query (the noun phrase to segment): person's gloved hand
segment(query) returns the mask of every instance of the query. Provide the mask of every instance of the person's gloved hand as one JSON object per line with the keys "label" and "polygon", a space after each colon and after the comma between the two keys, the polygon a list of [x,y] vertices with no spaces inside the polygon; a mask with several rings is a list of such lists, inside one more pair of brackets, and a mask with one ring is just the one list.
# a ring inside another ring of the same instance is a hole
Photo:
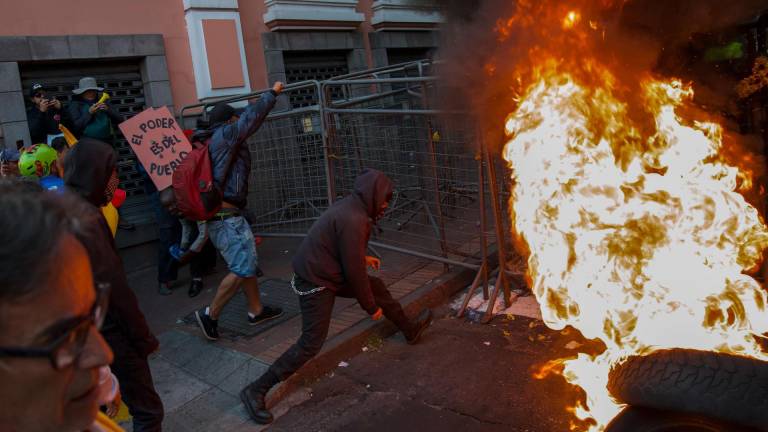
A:
{"label": "person's gloved hand", "polygon": [[375,271],[379,271],[381,263],[380,259],[377,258],[372,256],[366,256],[365,258],[366,266],[374,270]]}

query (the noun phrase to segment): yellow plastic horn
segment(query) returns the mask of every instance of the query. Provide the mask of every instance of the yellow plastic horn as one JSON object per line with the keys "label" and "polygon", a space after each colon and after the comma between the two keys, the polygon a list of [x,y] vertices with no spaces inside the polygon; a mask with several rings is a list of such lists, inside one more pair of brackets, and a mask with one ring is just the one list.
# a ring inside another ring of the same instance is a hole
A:
{"label": "yellow plastic horn", "polygon": [[110,97],[108,93],[104,92],[103,92],[101,97],[98,101],[97,104],[101,104],[106,102]]}
{"label": "yellow plastic horn", "polygon": [[77,142],[78,141],[76,137],[64,126],[60,124],[59,125],[59,129],[62,133],[67,143],[68,147],[70,147],[74,146]]}

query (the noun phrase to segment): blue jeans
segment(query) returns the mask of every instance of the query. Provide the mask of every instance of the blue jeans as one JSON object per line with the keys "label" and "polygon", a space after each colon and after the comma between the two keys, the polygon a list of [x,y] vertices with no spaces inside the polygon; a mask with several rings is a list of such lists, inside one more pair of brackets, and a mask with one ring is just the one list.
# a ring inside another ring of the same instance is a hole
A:
{"label": "blue jeans", "polygon": [[227,263],[229,271],[242,278],[249,278],[257,276],[258,258],[253,234],[249,225],[243,216],[235,216],[222,220],[214,220],[208,221],[209,237],[211,241]]}

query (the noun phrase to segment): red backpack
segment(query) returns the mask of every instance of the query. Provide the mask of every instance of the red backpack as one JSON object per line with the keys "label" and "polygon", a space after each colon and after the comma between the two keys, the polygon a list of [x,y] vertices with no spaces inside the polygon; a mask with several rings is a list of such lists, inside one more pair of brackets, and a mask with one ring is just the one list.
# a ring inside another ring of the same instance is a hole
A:
{"label": "red backpack", "polygon": [[241,145],[243,141],[239,141],[231,148],[226,165],[224,177],[219,184],[214,177],[209,150],[210,138],[204,142],[198,141],[192,141],[193,150],[181,163],[175,170],[172,177],[173,200],[175,201],[175,208],[187,219],[198,221],[204,221],[212,219],[220,209],[223,201],[223,190],[229,178]]}
{"label": "red backpack", "polygon": [[222,192],[214,180],[210,156],[208,149],[210,139],[205,142],[193,142],[193,149],[175,170],[172,177],[172,186],[177,208],[185,218],[197,221],[209,220],[220,210],[222,202]]}

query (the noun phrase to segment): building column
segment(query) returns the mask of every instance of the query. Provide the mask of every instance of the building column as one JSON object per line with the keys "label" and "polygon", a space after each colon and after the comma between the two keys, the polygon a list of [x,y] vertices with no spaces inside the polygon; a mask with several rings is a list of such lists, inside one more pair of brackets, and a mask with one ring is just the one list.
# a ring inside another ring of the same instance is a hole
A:
{"label": "building column", "polygon": [[0,135],[4,144],[5,148],[16,148],[17,142],[21,141],[25,145],[32,145],[27,120],[23,93],[18,64],[17,62],[0,62]]}
{"label": "building column", "polygon": [[163,55],[151,55],[143,58],[140,65],[140,68],[144,90],[144,94],[147,107],[158,107],[167,106],[172,113],[174,109],[166,57]]}

